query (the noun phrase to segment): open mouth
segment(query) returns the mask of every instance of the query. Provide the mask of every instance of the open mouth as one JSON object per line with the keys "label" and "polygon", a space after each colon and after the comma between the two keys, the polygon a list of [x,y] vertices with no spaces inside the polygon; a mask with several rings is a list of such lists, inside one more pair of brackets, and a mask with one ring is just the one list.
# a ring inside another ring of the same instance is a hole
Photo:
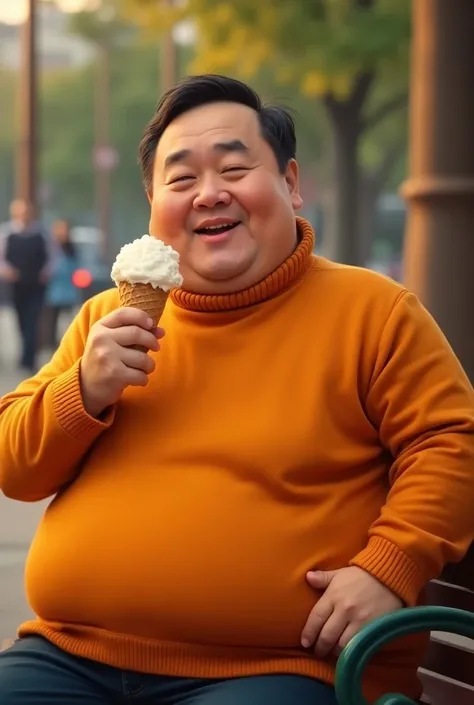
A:
{"label": "open mouth", "polygon": [[220,235],[227,232],[232,230],[237,227],[240,223],[240,221],[232,222],[228,223],[196,229],[195,233],[199,235],[213,236],[214,235]]}

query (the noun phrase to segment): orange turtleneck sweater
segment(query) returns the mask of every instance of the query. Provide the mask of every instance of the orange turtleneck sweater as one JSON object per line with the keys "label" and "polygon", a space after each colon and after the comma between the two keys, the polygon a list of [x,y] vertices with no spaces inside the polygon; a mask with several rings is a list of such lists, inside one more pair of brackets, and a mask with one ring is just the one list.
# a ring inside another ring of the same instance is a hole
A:
{"label": "orange turtleneck sweater", "polygon": [[[460,559],[473,537],[474,398],[472,388],[439,329],[417,300],[394,282],[367,270],[337,265],[314,255],[311,226],[299,219],[300,243],[293,255],[262,283],[236,295],[203,297],[174,290],[162,320],[167,333],[147,388],[127,388],[119,404],[101,421],[89,417],[82,406],[79,378],[81,358],[90,326],[120,304],[116,290],[109,290],[85,304],[50,363],[0,402],[0,487],[7,495],[28,502],[56,494],[39,527],[26,566],[26,592],[37,619],[21,626],[20,635],[38,633],[71,653],[125,669],[181,676],[220,677],[288,671],[332,681],[335,661],[319,659],[299,646],[302,628],[317,597],[304,578],[309,568],[336,569],[352,563],[370,572],[411,605],[417,602],[426,582],[439,574],[445,562]],[[383,653],[368,671],[366,689],[371,700],[390,688],[413,695],[420,640],[410,640]]]}

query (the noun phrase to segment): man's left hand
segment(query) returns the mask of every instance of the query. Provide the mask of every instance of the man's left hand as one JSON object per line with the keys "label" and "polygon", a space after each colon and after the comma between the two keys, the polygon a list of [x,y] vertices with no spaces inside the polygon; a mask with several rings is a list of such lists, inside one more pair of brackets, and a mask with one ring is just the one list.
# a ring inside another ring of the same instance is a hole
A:
{"label": "man's left hand", "polygon": [[324,593],[311,611],[302,633],[301,642],[305,649],[314,646],[315,655],[322,657],[327,656],[331,651],[343,649],[356,632],[368,622],[403,607],[402,601],[388,588],[367,572],[356,566],[352,566],[333,571],[311,571],[306,576],[309,584],[314,588]]}

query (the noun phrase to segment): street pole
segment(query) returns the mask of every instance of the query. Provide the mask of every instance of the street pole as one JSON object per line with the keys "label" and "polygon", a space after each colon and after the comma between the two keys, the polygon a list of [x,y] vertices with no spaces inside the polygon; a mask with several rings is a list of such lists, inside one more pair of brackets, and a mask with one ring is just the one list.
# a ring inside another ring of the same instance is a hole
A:
{"label": "street pole", "polygon": [[409,289],[417,294],[439,323],[474,384],[474,336],[472,330],[474,318],[474,94],[473,87],[474,65],[474,0],[413,0],[413,31],[411,85],[410,149],[410,176],[401,190],[408,203],[408,220],[405,244],[405,281]]}
{"label": "street pole", "polygon": [[173,87],[176,81],[176,76],[177,72],[176,65],[176,48],[171,29],[162,39],[161,46],[161,84],[163,92]]}
{"label": "street pole", "polygon": [[110,243],[110,173],[111,165],[107,163],[108,153],[110,149],[110,60],[108,44],[104,42],[98,46],[98,51],[96,67],[95,116],[95,143],[94,156],[96,183],[96,205],[98,226],[102,236],[103,253],[106,258],[109,253]]}
{"label": "street pole", "polygon": [[38,205],[37,198],[37,66],[36,43],[36,15],[35,0],[28,0],[27,11],[27,17],[22,28],[22,47],[21,52],[22,58],[19,97],[19,135],[16,174],[16,190],[17,198],[21,198],[30,203],[33,211],[37,214]]}
{"label": "street pole", "polygon": [[[160,50],[160,63],[161,85],[161,91],[164,92],[175,85],[177,77],[177,51],[173,35],[173,28],[171,27],[161,39]],[[173,5],[173,0],[165,0],[170,10]]]}

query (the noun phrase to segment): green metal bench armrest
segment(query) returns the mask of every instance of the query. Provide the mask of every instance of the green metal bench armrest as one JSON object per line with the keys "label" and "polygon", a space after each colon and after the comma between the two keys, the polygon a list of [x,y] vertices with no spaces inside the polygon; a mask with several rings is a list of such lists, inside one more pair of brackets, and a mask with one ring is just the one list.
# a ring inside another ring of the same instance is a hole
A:
{"label": "green metal bench armrest", "polygon": [[[433,631],[450,632],[474,639],[474,613],[459,609],[436,606],[407,608],[389,614],[367,625],[356,634],[342,652],[337,663],[335,682],[336,693],[339,705],[369,705],[362,694],[362,678],[366,667],[376,653],[391,641],[416,633]],[[416,705],[413,701],[400,694],[392,693],[382,697],[374,705]]]}

